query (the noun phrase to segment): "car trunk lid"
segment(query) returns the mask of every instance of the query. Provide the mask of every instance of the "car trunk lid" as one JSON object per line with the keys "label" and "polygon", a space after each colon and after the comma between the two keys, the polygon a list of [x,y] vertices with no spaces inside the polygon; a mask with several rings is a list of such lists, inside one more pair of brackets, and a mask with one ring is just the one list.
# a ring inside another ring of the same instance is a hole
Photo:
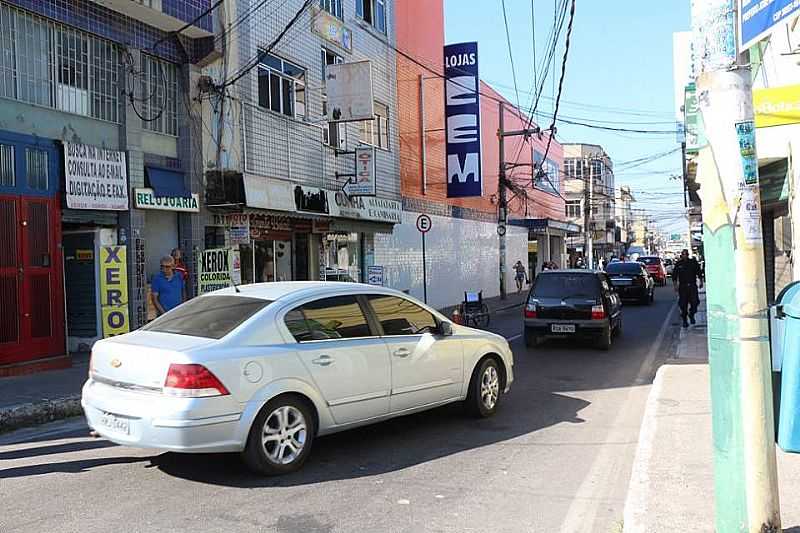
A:
{"label": "car trunk lid", "polygon": [[537,302],[537,318],[560,320],[590,320],[592,316],[592,307],[600,303],[597,299],[584,296],[574,297],[569,297],[563,298],[536,298]]}

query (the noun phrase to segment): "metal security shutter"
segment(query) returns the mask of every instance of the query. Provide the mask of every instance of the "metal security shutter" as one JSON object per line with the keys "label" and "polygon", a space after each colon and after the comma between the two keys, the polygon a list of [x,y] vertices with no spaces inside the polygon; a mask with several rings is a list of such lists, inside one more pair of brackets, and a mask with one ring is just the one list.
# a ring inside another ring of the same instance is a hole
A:
{"label": "metal security shutter", "polygon": [[[79,234],[67,234],[63,236],[64,257],[65,261],[66,296],[68,332],[70,337],[94,337],[98,335],[97,326],[97,310],[95,272],[97,259],[94,255],[94,233],[81,233]],[[77,250],[92,251],[92,258],[82,257],[77,254]]]}

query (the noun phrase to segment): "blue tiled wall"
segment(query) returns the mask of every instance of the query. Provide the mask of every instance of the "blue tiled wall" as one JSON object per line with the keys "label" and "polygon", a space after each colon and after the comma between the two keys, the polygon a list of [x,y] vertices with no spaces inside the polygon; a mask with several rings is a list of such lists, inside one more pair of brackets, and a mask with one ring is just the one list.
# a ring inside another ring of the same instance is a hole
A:
{"label": "blue tiled wall", "polygon": [[[210,8],[211,4],[211,0],[162,0],[162,11],[167,14],[188,23]],[[195,25],[207,31],[212,31],[212,20],[211,13],[200,19]]]}

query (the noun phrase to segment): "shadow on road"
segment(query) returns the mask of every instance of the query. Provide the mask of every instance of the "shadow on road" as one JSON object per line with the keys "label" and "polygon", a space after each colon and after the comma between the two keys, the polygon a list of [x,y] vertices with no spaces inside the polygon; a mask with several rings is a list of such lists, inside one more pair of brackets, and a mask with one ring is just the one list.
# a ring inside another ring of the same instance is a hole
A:
{"label": "shadow on road", "polygon": [[[589,402],[557,394],[537,393],[526,398],[507,396],[496,416],[490,419],[476,420],[464,415],[460,405],[453,405],[317,439],[308,461],[299,473],[275,478],[263,478],[255,476],[247,471],[236,454],[202,456],[167,453],[153,459],[153,463],[164,472],[177,477],[200,482],[238,487],[296,486],[321,482],[370,476],[403,469],[469,450],[506,441],[561,422],[580,423],[584,421],[577,415]],[[547,404],[547,409],[532,409],[537,404]]]}
{"label": "shadow on road", "polygon": [[93,449],[112,447],[117,445],[105,440],[93,440],[91,441],[82,441],[62,444],[42,446],[33,448],[15,449],[0,452],[0,461],[57,454]]}
{"label": "shadow on road", "polygon": [[57,473],[65,473],[76,474],[86,472],[98,466],[105,466],[117,464],[126,464],[146,461],[151,458],[143,457],[102,457],[104,458],[89,459],[52,463],[47,463],[16,467],[0,470],[0,479],[35,476],[39,475]]}

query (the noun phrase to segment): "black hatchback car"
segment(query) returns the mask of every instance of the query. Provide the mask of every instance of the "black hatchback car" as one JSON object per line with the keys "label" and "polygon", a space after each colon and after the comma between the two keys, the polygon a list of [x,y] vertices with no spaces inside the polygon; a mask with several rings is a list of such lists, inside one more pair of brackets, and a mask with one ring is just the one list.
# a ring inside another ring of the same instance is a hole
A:
{"label": "black hatchback car", "polygon": [[651,304],[654,300],[655,290],[655,282],[650,275],[645,267],[642,263],[625,261],[607,264],[606,271],[614,288],[622,299],[633,299],[644,305]]}
{"label": "black hatchback car", "polygon": [[545,271],[537,276],[530,290],[524,313],[524,334],[526,346],[534,347],[542,340],[548,338],[578,338],[594,340],[599,348],[607,350],[611,345],[613,335],[620,332],[622,327],[621,301],[604,272],[576,269]]}

